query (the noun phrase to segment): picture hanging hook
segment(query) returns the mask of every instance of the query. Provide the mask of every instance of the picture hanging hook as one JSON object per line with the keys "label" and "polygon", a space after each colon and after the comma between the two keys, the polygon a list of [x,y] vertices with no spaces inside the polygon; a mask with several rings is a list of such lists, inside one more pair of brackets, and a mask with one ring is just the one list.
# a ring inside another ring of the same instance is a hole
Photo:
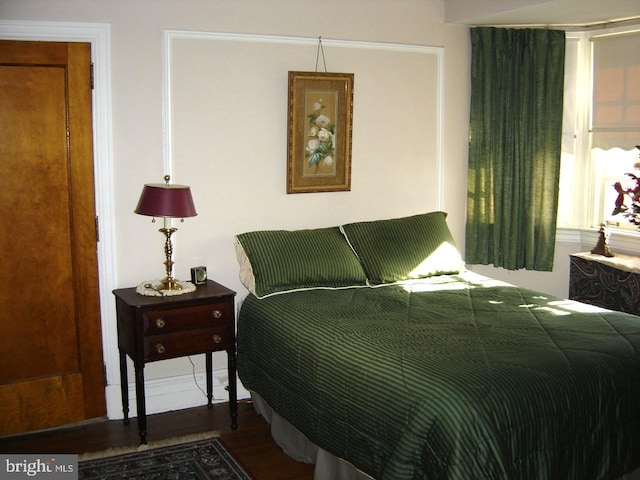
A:
{"label": "picture hanging hook", "polygon": [[322,44],[321,36],[319,36],[318,40],[318,44],[316,60],[316,65],[315,70],[317,73],[318,69],[318,63],[320,51],[322,53],[322,57],[324,66],[325,74],[327,71],[326,62]]}

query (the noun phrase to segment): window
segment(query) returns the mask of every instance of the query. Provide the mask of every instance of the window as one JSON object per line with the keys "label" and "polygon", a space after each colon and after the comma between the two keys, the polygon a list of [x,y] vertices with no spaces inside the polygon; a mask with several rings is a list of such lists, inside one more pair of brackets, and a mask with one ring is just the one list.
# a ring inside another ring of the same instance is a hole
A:
{"label": "window", "polygon": [[631,185],[624,172],[633,172],[635,163],[639,161],[636,145],[640,145],[640,25],[615,30],[580,32],[567,32],[562,166],[560,188],[559,227],[581,227],[596,228],[604,221],[613,227],[637,233],[637,228],[629,224],[621,215],[612,216],[616,195],[613,184],[618,181]]}

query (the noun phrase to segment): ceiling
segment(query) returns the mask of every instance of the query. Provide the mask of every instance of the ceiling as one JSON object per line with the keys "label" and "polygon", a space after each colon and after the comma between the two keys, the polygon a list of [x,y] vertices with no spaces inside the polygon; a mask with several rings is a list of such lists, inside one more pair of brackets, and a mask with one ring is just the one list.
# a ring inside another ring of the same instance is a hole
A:
{"label": "ceiling", "polygon": [[546,25],[567,26],[586,26],[633,19],[640,21],[640,0],[461,0],[444,0],[445,8],[445,22],[450,23],[457,23],[469,25],[488,26]]}

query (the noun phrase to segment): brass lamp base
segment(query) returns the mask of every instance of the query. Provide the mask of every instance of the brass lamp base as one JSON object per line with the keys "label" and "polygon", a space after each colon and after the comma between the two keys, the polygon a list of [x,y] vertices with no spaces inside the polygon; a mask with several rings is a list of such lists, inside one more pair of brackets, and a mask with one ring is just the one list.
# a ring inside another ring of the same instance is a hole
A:
{"label": "brass lamp base", "polygon": [[172,234],[176,232],[178,228],[166,227],[159,229],[160,232],[164,234],[166,238],[165,243],[165,255],[166,259],[164,263],[166,272],[166,277],[162,280],[160,289],[170,291],[181,290],[182,288],[179,282],[173,276],[173,267],[174,263],[173,258],[173,247],[171,238]]}
{"label": "brass lamp base", "polygon": [[173,277],[173,248],[171,236],[178,229],[170,227],[167,221],[164,228],[158,230],[165,235],[165,248],[164,248],[166,260],[164,261],[166,277],[162,280],[151,281],[141,283],[136,289],[137,293],[144,295],[151,296],[179,295],[191,292],[195,290],[195,286],[189,282],[181,282]]}
{"label": "brass lamp base", "polygon": [[159,290],[170,290],[168,291],[182,290],[182,286],[178,280],[172,277],[171,278],[167,278],[163,279],[160,283]]}

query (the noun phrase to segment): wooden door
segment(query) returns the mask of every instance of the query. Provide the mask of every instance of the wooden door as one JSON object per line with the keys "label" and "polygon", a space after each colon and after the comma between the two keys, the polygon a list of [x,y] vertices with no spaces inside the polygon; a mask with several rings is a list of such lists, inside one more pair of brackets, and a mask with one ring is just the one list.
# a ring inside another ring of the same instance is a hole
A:
{"label": "wooden door", "polygon": [[0,429],[0,435],[47,428],[105,415],[104,371],[101,342],[92,143],[90,44],[77,43],[0,41],[0,229]]}

